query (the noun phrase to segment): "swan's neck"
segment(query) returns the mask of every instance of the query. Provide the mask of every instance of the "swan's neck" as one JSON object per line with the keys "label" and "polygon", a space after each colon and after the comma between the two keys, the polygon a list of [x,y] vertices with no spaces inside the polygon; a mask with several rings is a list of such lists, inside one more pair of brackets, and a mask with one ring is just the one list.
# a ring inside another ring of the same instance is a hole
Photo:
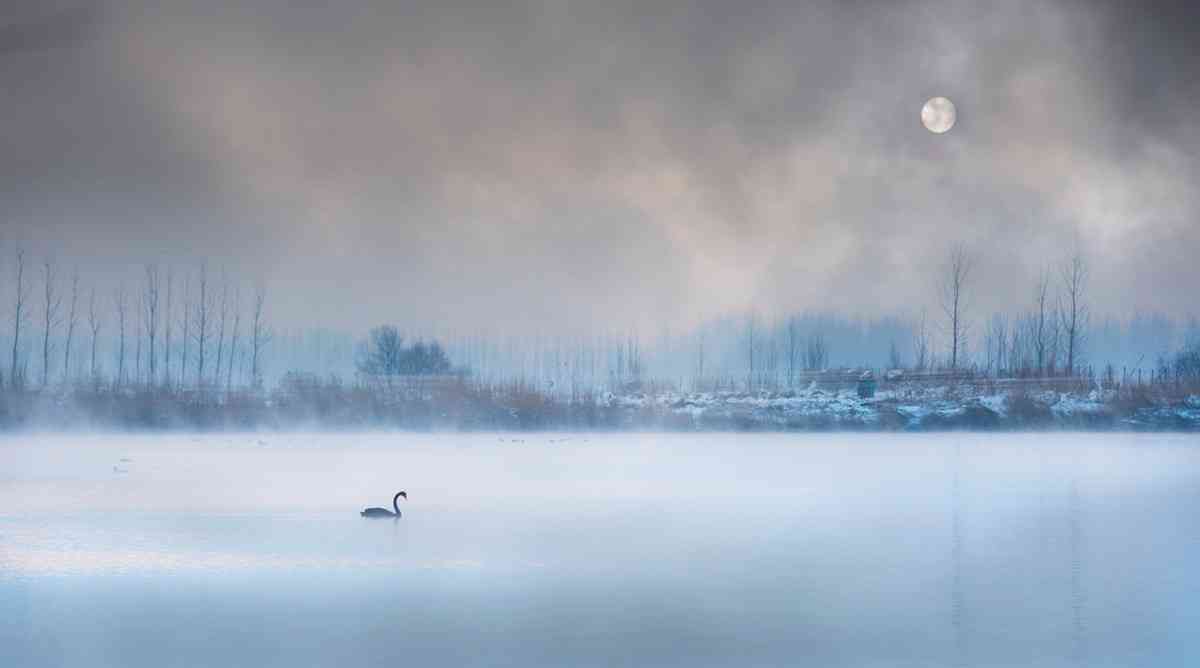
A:
{"label": "swan's neck", "polygon": [[396,515],[398,516],[401,514],[398,505],[398,501],[401,496],[399,493],[394,496],[393,501],[393,507]]}

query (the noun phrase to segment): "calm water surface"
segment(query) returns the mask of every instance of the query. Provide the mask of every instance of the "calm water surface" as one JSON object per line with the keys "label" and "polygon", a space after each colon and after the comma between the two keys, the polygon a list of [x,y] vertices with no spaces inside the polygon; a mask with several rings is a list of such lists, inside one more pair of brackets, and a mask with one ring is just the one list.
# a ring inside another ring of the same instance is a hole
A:
{"label": "calm water surface", "polygon": [[[330,665],[697,666],[1200,666],[1200,437],[1133,435],[409,435],[32,436],[0,438],[0,666],[326,666]],[[400,521],[362,519],[357,512],[366,505],[387,506],[398,488],[409,492]]]}

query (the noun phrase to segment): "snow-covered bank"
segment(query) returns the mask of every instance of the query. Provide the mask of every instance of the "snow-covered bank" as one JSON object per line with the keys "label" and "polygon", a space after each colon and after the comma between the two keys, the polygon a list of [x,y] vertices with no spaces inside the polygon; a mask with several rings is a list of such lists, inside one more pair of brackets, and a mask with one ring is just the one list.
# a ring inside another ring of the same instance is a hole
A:
{"label": "snow-covered bank", "polygon": [[794,431],[1003,430],[1055,429],[1200,431],[1200,395],[1145,386],[1123,390],[1070,391],[1041,385],[988,382],[948,384],[894,382],[867,399],[851,389],[810,384],[805,390],[752,392],[724,391],[686,393],[675,391],[580,392],[565,398],[522,388],[493,389],[457,382],[439,385],[384,387],[348,387],[334,383],[308,388],[303,392],[258,392],[208,393],[119,391],[94,394],[0,393],[0,431],[26,430],[221,431],[264,431],[388,429],[441,431],[538,430]]}
{"label": "snow-covered bank", "polygon": [[855,391],[819,389],[815,385],[803,390],[780,392],[719,392],[604,395],[600,400],[601,406],[618,411],[622,426],[635,426],[658,422],[663,426],[699,429],[807,430],[812,429],[900,430],[1072,428],[1200,430],[1200,395],[1191,395],[1181,402],[1124,400],[1114,391],[1093,390],[1085,394],[1053,391],[1021,392],[1003,390],[988,394],[946,386],[883,391],[870,398],[860,398]]}

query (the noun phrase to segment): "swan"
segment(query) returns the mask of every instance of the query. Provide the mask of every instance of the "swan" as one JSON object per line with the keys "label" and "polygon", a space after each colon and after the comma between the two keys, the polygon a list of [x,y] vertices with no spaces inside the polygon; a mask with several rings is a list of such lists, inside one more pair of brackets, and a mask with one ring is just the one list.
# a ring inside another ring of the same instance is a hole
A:
{"label": "swan", "polygon": [[400,491],[393,497],[393,503],[394,513],[384,508],[376,507],[365,508],[360,514],[362,517],[375,518],[379,518],[390,517],[399,518],[401,515],[398,505],[399,498],[404,497],[407,501],[407,495],[405,491]]}

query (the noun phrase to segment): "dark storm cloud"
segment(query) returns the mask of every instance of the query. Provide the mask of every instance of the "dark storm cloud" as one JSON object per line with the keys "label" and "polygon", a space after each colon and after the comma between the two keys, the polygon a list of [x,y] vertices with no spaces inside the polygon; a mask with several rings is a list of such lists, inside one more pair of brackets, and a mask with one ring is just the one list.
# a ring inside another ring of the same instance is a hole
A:
{"label": "dark storm cloud", "polygon": [[[1028,300],[1033,274],[1077,246],[1093,261],[1097,310],[1196,309],[1188,284],[1200,279],[1191,259],[1200,248],[1194,185],[1200,144],[1195,112],[1196,13],[1179,3],[1140,7],[1092,2],[560,2],[385,3],[300,7],[284,2],[109,5],[85,42],[73,48],[6,54],[0,65],[8,121],[1,130],[5,239],[116,271],[127,262],[208,259],[269,280],[285,317],[367,322],[432,318],[460,327],[625,327],[635,323],[680,322],[734,309],[830,308],[871,314],[915,310],[931,302],[934,270],[950,243],[964,241],[979,256],[979,309],[1010,307]],[[946,94],[959,105],[959,125],[946,136],[932,136],[917,123],[922,102]]]}

